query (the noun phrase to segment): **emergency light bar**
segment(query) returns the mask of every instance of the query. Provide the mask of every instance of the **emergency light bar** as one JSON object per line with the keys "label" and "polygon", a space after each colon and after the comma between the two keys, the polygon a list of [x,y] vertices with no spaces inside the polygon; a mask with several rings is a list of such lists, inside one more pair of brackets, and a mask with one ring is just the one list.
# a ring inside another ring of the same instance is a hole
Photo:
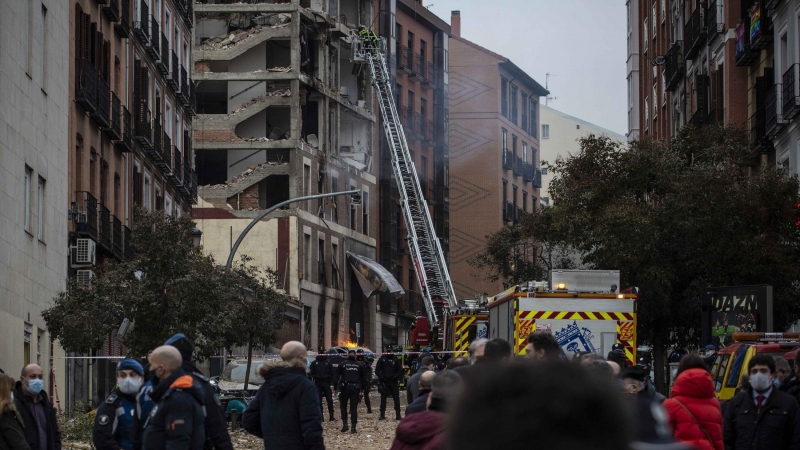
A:
{"label": "emergency light bar", "polygon": [[787,342],[800,340],[800,333],[767,332],[762,333],[754,332],[734,332],[732,336],[734,341],[750,341],[773,342]]}

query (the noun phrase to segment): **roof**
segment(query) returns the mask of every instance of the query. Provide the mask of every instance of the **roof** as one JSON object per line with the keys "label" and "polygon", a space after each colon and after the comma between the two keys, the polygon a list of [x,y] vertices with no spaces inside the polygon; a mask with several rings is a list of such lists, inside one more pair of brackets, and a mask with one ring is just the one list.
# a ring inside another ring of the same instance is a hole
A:
{"label": "roof", "polygon": [[431,29],[442,31],[448,35],[451,33],[451,26],[446,22],[437,16],[425,7],[417,0],[397,0],[397,7],[415,18],[419,22]]}
{"label": "roof", "polygon": [[543,104],[540,104],[540,111],[546,111],[554,114],[577,123],[593,128],[611,137],[621,140],[626,140],[625,136],[619,133],[609,130],[605,128],[576,117],[554,109],[547,106]]}
{"label": "roof", "polygon": [[550,92],[542,86],[523,70],[506,57],[490,50],[464,38],[460,36],[451,36],[451,38],[463,43],[500,60],[498,66],[513,74],[517,79],[521,80],[533,90],[533,94],[540,96],[545,96],[550,94]]}

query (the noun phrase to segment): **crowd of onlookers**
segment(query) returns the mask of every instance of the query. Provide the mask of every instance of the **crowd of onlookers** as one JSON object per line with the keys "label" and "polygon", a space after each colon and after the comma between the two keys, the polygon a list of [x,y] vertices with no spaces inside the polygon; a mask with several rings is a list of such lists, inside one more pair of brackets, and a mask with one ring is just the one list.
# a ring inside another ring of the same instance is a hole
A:
{"label": "crowd of onlookers", "polygon": [[[537,331],[529,336],[525,357],[513,359],[511,345],[502,339],[477,340],[470,345],[468,357],[449,358],[445,364],[428,354],[420,354],[419,368],[407,381],[408,404],[401,416],[395,382],[402,378],[402,368],[391,350],[382,356],[377,365],[383,421],[388,397],[394,400],[398,422],[391,450],[559,448],[563,449],[601,449],[800,450],[799,366],[791,367],[784,359],[756,354],[750,359],[737,393],[729,402],[719,403],[706,360],[695,354],[681,354],[669,399],[655,390],[647,364],[629,365],[623,348],[615,347],[606,357],[593,353],[579,354],[569,363],[562,356],[561,347],[551,334]],[[192,361],[193,345],[180,333],[152,351],[145,366],[133,359],[123,359],[117,366],[117,389],[95,410],[94,445],[98,450],[165,449],[176,450],[233,449],[222,409],[210,385]],[[321,380],[339,392],[344,431],[356,432],[356,407],[369,387],[371,364],[362,364],[354,351],[333,373],[322,357],[313,364],[309,378],[306,349],[299,341],[284,344],[279,359],[267,361],[257,369],[263,382],[244,412],[241,423],[245,430],[263,439],[264,449],[324,449],[322,399],[327,400]],[[42,369],[34,364],[24,367],[18,380],[0,373],[0,450],[61,450],[61,439],[54,409],[44,390]],[[336,420],[329,402],[330,420]]]}

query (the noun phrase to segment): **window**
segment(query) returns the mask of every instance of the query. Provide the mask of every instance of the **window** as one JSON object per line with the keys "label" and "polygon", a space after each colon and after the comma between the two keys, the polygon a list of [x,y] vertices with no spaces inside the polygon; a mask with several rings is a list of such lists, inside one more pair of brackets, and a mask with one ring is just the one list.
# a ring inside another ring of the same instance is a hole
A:
{"label": "window", "polygon": [[303,278],[308,280],[311,276],[311,258],[312,254],[311,239],[311,235],[307,233],[304,233],[304,243],[305,261],[303,273]]}
{"label": "window", "polygon": [[144,179],[143,194],[144,206],[148,211],[152,211],[152,198],[151,200],[152,192],[152,181],[151,174],[145,170]]}
{"label": "window", "polygon": [[527,152],[528,154],[527,147],[527,143],[523,141],[522,144],[522,159],[523,163],[527,163]]}
{"label": "window", "polygon": [[540,170],[542,175],[547,175],[548,173],[548,168],[546,167],[541,167]]}
{"label": "window", "polygon": [[667,97],[666,80],[665,71],[662,71],[661,78],[662,101],[662,102],[665,107],[667,102]]}
{"label": "window", "polygon": [[580,130],[580,124],[576,124],[576,130]]}
{"label": "window", "polygon": [[657,5],[653,2],[652,9],[652,21],[651,23],[653,24],[652,29],[652,38],[655,39],[657,30],[656,24],[658,23],[657,20]]}
{"label": "window", "polygon": [[645,52],[648,50],[649,46],[649,39],[648,26],[648,22],[646,18],[643,23],[642,33],[645,50]]}
{"label": "window", "polygon": [[400,105],[400,101],[402,90],[402,85],[398,84],[396,84],[395,99],[395,103],[398,107],[398,109]]}
{"label": "window", "polygon": [[331,253],[331,264],[332,268],[331,273],[332,274],[331,279],[331,287],[335,289],[339,289],[338,270],[338,245],[333,243],[332,242]]}
{"label": "window", "polygon": [[522,202],[523,212],[526,213],[528,212],[528,206],[527,208],[528,200],[528,193],[524,191],[523,190],[522,197]]}
{"label": "window", "polygon": [[42,90],[46,89],[45,81],[46,79],[48,59],[47,56],[47,9],[43,4],[41,7],[41,22],[39,32],[39,41],[41,62],[42,66],[40,74],[40,85]]}
{"label": "window", "polygon": [[529,133],[533,136],[531,137],[537,138],[538,129],[537,114],[537,104],[538,102],[531,97],[530,102],[530,124]]}
{"label": "window", "polygon": [[645,109],[645,127],[647,127],[649,122],[650,115],[650,111],[649,106],[650,105],[649,101],[649,97],[646,97],[644,102],[645,106],[644,111]]}
{"label": "window", "polygon": [[173,205],[171,196],[169,194],[165,194],[165,207],[164,207],[166,215],[173,215]]}
{"label": "window", "polygon": [[425,98],[421,98],[420,101],[420,113],[423,117],[424,118],[426,117],[427,107],[427,101]]}
{"label": "window", "polygon": [[24,21],[25,25],[24,37],[25,41],[25,64],[26,72],[30,77],[32,72],[31,67],[32,43],[32,35],[33,7],[33,0],[26,0],[26,16]]}
{"label": "window", "polygon": [[512,153],[515,161],[516,161],[517,155],[517,147],[518,139],[516,135],[512,135]]}
{"label": "window", "polygon": [[[309,196],[311,191],[311,179],[310,181],[311,176],[310,165],[304,163],[303,168],[303,196]],[[307,206],[308,201],[305,205]]]}
{"label": "window", "polygon": [[521,120],[520,127],[527,131],[529,126],[528,119],[528,96],[523,91],[521,94],[521,116],[522,114]]}
{"label": "window", "polygon": [[508,117],[508,83],[507,78],[501,77],[501,113],[503,117]]}
{"label": "window", "polygon": [[27,167],[25,168],[24,187],[24,230],[30,234],[31,196],[31,186],[33,173],[31,168]]}
{"label": "window", "polygon": [[549,124],[543,124],[541,125],[542,129],[542,139],[549,139]]}
{"label": "window", "polygon": [[515,124],[517,123],[518,115],[518,103],[517,94],[518,90],[517,86],[511,84],[511,121]]}
{"label": "window", "polygon": [[427,45],[426,41],[422,40],[420,40],[420,49],[419,53],[420,55],[420,59],[424,64],[426,61]]}
{"label": "window", "polygon": [[658,108],[658,93],[657,84],[653,84],[653,99],[654,97],[653,106],[653,120],[657,120]]}
{"label": "window", "polygon": [[25,365],[31,364],[31,339],[33,330],[32,325],[26,322],[24,325],[24,329],[23,360]]}
{"label": "window", "polygon": [[508,186],[508,181],[504,179],[502,181],[502,194],[503,194],[501,206],[502,217],[506,220],[508,219],[507,217],[506,208],[507,200],[508,192],[507,194]]}
{"label": "window", "polygon": [[[165,131],[166,135],[172,139],[173,137],[172,132],[173,126],[173,122],[172,107],[170,102],[166,99],[165,106],[165,117],[164,121]],[[164,149],[169,152],[172,149]]]}
{"label": "window", "polygon": [[415,96],[414,92],[409,90],[407,93],[407,105],[408,109],[411,113],[415,111]]}
{"label": "window", "polygon": [[512,189],[513,191],[513,202],[512,217],[515,222],[519,219],[516,217],[517,213],[517,198],[518,188],[515,184]]}
{"label": "window", "polygon": [[507,130],[503,128],[502,131],[502,144],[503,150],[507,150],[508,148],[508,132]]}
{"label": "window", "polygon": [[660,0],[661,9],[662,23],[665,21],[666,17],[666,0]]}
{"label": "window", "polygon": [[155,209],[159,211],[162,211],[164,207],[164,201],[161,188],[158,184],[155,187]]}
{"label": "window", "polygon": [[369,192],[365,191],[362,191],[362,233],[368,236],[369,228]]}
{"label": "window", "polygon": [[318,239],[318,258],[317,256],[318,264],[318,279],[317,281],[319,285],[327,286],[326,272],[325,261],[325,239]]}
{"label": "window", "polygon": [[37,190],[37,220],[38,240],[44,241],[44,231],[45,195],[45,180],[39,176]]}
{"label": "window", "polygon": [[[337,202],[336,197],[333,197],[332,202],[332,219],[334,223],[338,223],[338,213]],[[338,192],[338,177],[332,177],[331,186],[331,192]]]}
{"label": "window", "polygon": [[409,52],[413,53],[414,45],[414,35],[415,34],[408,30],[407,35],[407,46],[409,50]]}

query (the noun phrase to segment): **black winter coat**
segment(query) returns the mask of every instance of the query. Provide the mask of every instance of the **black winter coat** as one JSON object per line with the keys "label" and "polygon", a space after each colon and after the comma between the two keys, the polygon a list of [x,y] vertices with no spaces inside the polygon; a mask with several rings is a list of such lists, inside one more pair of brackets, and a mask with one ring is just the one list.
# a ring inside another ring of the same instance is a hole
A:
{"label": "black winter coat", "polygon": [[182,370],[178,370],[169,377],[160,381],[153,390],[151,397],[156,404],[147,420],[142,439],[142,448],[146,450],[202,450],[205,442],[205,416],[202,390],[196,383],[191,375]]}
{"label": "black winter coat", "polygon": [[397,356],[390,358],[386,355],[382,355],[376,363],[375,373],[380,381],[395,381],[399,382],[403,376],[403,371],[401,362]]}
{"label": "black winter coat", "polygon": [[264,380],[255,397],[249,404],[242,417],[242,425],[246,431],[263,439],[265,450],[324,450],[322,415],[317,389],[313,382],[307,379],[305,365],[278,360],[265,362],[259,367],[258,373]]}
{"label": "black winter coat", "polygon": [[[15,405],[23,420],[23,424],[25,429],[25,440],[32,449],[39,449],[39,436],[37,424],[34,414],[34,406],[32,398],[23,391],[20,380],[15,383],[14,398]],[[50,402],[46,393],[43,390],[40,394],[47,418],[48,450],[61,450],[61,435],[58,427],[55,410]]]}
{"label": "black winter coat", "polygon": [[31,450],[25,439],[25,433],[23,425],[18,419],[16,414],[12,411],[4,411],[0,420],[0,450]]}
{"label": "black winter coat", "polygon": [[206,409],[205,426],[206,443],[204,449],[228,450],[234,450],[229,433],[227,423],[224,412],[212,386],[209,381],[197,368],[192,361],[183,360],[182,369],[193,377],[196,387],[198,387],[203,397],[203,403]]}
{"label": "black winter coat", "polygon": [[783,392],[773,388],[767,402],[759,412],[756,406],[751,389],[745,389],[728,402],[724,417],[724,442],[725,450],[771,450],[775,449],[800,450],[800,409],[796,399]]}

